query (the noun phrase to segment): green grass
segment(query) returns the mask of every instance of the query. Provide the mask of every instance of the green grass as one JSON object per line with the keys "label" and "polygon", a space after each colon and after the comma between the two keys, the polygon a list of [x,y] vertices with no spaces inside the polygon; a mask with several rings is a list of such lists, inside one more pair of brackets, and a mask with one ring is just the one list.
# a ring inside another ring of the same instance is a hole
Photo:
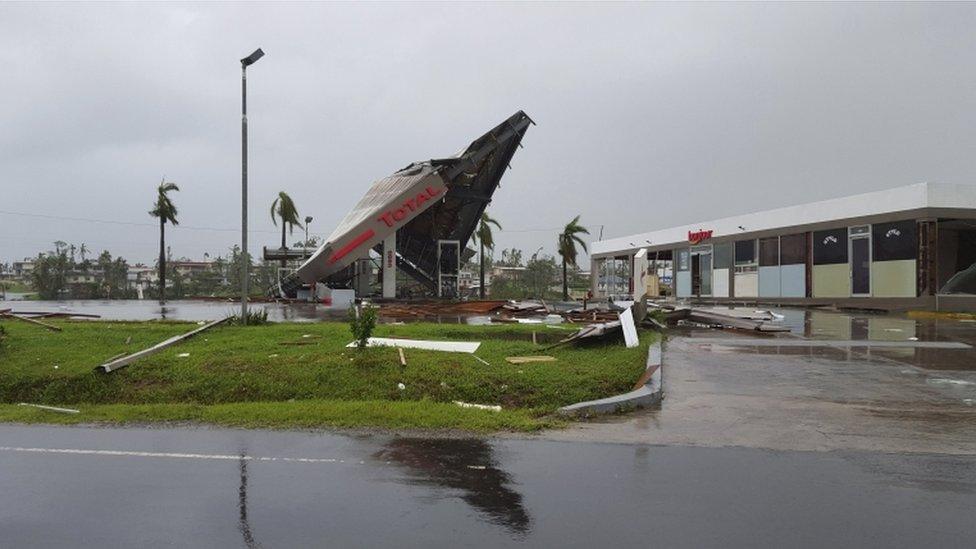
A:
{"label": "green grass", "polygon": [[[87,322],[53,321],[64,330],[57,333],[16,321],[4,321],[8,336],[0,353],[0,403],[31,402],[82,408],[83,414],[68,416],[18,406],[0,406],[0,421],[101,422],[193,421],[252,427],[366,427],[491,430],[530,430],[555,424],[547,415],[560,406],[629,390],[643,370],[646,347],[653,333],[641,333],[642,346],[627,350],[619,340],[580,346],[565,346],[545,352],[558,358],[555,362],[512,365],[504,361],[505,356],[540,354],[543,345],[533,345],[530,334],[535,331],[541,341],[555,341],[572,331],[533,326],[483,326],[416,324],[378,326],[374,335],[423,339],[483,341],[476,354],[491,365],[484,365],[469,354],[406,350],[407,367],[401,368],[395,348],[371,348],[361,351],[344,347],[353,339],[346,323],[333,322],[307,324],[295,323],[219,327],[111,374],[96,374],[91,369],[115,355],[133,352],[194,328],[195,324],[159,322]],[[455,401],[502,405],[503,412],[463,409],[451,403]]]}
{"label": "green grass", "polygon": [[0,287],[4,288],[6,292],[15,293],[28,293],[33,292],[30,286],[22,282],[16,281],[0,281]]}

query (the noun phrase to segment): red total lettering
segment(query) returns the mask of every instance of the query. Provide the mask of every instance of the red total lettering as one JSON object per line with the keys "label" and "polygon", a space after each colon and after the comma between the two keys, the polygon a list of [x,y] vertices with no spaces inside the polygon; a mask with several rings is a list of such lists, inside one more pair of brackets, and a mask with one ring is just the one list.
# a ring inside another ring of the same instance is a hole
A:
{"label": "red total lettering", "polygon": [[389,210],[383,213],[377,220],[383,222],[388,227],[393,227],[395,223],[401,221],[406,217],[407,213],[417,211],[423,204],[441,193],[442,189],[428,186],[414,198],[409,198],[397,210]]}

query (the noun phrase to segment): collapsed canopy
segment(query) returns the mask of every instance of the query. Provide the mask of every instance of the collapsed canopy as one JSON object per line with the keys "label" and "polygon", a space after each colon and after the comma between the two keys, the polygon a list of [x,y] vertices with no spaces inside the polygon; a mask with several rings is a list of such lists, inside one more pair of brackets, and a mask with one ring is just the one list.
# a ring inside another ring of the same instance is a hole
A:
{"label": "collapsed canopy", "polygon": [[282,285],[285,292],[293,291],[298,284],[325,281],[336,283],[348,278],[348,268],[358,259],[367,257],[371,248],[379,249],[384,238],[396,232],[397,265],[414,278],[432,290],[436,287],[437,240],[458,240],[463,250],[467,244],[524,134],[532,121],[524,112],[519,111],[473,142],[464,151],[452,157],[413,163],[388,177],[375,182],[353,209],[347,214],[320,248]]}

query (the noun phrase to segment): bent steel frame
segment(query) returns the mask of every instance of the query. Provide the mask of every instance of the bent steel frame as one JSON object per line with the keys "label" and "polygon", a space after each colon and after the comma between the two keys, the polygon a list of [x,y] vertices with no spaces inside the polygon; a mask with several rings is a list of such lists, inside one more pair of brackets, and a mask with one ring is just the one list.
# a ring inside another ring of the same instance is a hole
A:
{"label": "bent steel frame", "polygon": [[324,282],[334,287],[347,287],[353,276],[352,267],[356,260],[368,258],[370,249],[382,254],[382,243],[389,235],[396,234],[396,266],[417,281],[432,295],[438,290],[438,240],[456,240],[465,249],[514,154],[532,121],[523,111],[519,111],[477,139],[459,154],[446,158],[415,162],[374,184],[309,259],[279,285],[281,294],[291,295],[304,283]]}

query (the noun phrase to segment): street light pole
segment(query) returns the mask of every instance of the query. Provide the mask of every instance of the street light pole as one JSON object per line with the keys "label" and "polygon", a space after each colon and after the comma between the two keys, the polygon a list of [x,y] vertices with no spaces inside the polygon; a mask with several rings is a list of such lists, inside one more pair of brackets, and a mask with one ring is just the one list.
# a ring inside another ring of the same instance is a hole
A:
{"label": "street light pole", "polygon": [[307,256],[308,244],[309,239],[308,237],[309,225],[313,220],[313,216],[306,216],[304,220],[305,222],[305,234],[304,251],[304,255]]}
{"label": "street light pole", "polygon": [[241,321],[245,326],[247,322],[247,305],[249,289],[249,268],[247,221],[247,200],[248,196],[247,187],[247,139],[248,133],[246,99],[246,68],[261,58],[265,53],[259,48],[249,56],[241,59],[242,77],[242,198],[242,248],[241,285],[242,289],[241,300]]}

